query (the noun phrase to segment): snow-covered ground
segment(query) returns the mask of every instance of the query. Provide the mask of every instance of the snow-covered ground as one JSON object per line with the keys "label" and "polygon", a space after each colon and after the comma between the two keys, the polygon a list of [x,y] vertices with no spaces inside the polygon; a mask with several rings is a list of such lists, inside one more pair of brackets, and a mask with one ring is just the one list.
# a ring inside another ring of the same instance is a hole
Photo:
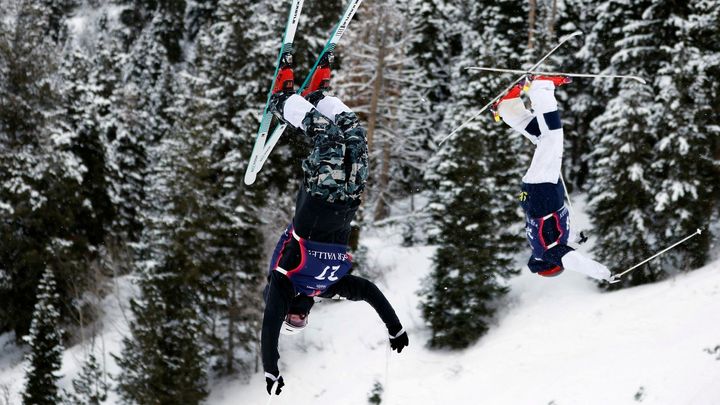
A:
{"label": "snow-covered ground", "polygon": [[[410,346],[400,354],[389,351],[384,327],[370,306],[364,303],[342,302],[321,303],[313,309],[308,330],[298,337],[282,337],[280,367],[287,385],[273,403],[298,405],[324,403],[365,405],[376,380],[383,385],[382,405],[489,404],[619,405],[623,404],[720,405],[720,360],[704,350],[720,344],[720,262],[657,284],[608,293],[598,290],[593,282],[580,275],[567,272],[556,278],[541,278],[526,272],[511,281],[510,304],[500,312],[496,326],[474,346],[458,352],[430,350],[424,346],[429,336],[417,308],[420,281],[429,271],[433,247],[402,248],[390,242],[385,234],[364,240],[370,248],[371,257],[388,270],[380,284],[410,333]],[[221,405],[267,403],[263,376],[257,373],[247,385],[227,382],[214,388],[207,403]]]}
{"label": "snow-covered ground", "polygon": [[[99,332],[92,342],[82,345],[73,346],[64,352],[62,367],[59,374],[64,377],[59,382],[60,388],[73,392],[72,385],[73,378],[80,372],[85,358],[88,352],[92,351],[100,363],[110,374],[115,375],[119,373],[119,369],[110,354],[120,354],[123,337],[128,334],[128,318],[131,314],[128,304],[129,299],[137,293],[132,276],[125,276],[117,279],[113,284],[112,289],[113,293],[105,297],[100,305],[105,312],[105,316],[98,323]],[[4,404],[5,389],[9,395],[9,404],[21,404],[21,393],[24,388],[25,363],[23,359],[24,353],[14,343],[14,335],[10,334],[0,335],[0,404]],[[120,404],[117,394],[113,392],[108,392],[108,404]]]}
{"label": "snow-covered ground", "polygon": [[[480,404],[595,405],[649,404],[658,405],[720,405],[720,355],[707,351],[720,345],[720,259],[701,269],[655,284],[609,293],[597,289],[594,283],[581,275],[567,272],[556,278],[540,278],[526,271],[510,281],[508,303],[497,316],[497,324],[472,347],[461,351],[430,350],[424,345],[430,335],[418,311],[418,293],[423,278],[430,272],[433,247],[401,248],[397,228],[366,232],[363,242],[369,249],[369,263],[382,274],[378,281],[410,334],[410,345],[400,354],[390,352],[384,327],[372,308],[365,303],[325,301],[314,307],[307,330],[297,337],[281,336],[280,367],[287,385],[279,397],[273,397],[272,404],[316,404],[365,405],[376,381],[383,385],[382,405]],[[228,379],[214,382],[207,405],[267,404],[263,373],[256,373],[249,381]],[[106,299],[107,315],[100,341],[108,352],[119,353],[121,338],[127,331],[121,304],[134,292],[130,277],[121,279],[115,293]],[[11,344],[9,335],[0,336],[0,389],[5,384],[13,394],[13,403],[18,403],[23,380],[22,354]],[[79,370],[84,348],[74,347],[67,351],[63,363],[61,386],[69,389],[73,375]],[[581,205],[577,210],[577,227],[586,227]],[[118,372],[112,361],[108,359],[110,372]],[[114,393],[108,403],[119,403]],[[518,256],[520,264],[527,253]]]}

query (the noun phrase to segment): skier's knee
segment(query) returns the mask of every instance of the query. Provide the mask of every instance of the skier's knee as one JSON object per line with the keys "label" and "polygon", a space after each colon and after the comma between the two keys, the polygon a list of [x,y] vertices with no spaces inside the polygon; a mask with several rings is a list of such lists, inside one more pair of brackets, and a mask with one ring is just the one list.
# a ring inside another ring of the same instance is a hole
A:
{"label": "skier's knee", "polygon": [[329,118],[335,122],[340,126],[339,116],[345,114],[349,113],[355,116],[351,109],[340,100],[336,97],[330,96],[326,96],[318,102],[316,107],[319,112]]}

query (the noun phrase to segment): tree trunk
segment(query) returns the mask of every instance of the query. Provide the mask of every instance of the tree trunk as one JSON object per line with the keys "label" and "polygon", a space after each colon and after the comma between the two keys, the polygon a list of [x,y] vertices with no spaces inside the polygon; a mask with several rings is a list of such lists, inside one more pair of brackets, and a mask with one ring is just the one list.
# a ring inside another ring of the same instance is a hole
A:
{"label": "tree trunk", "polygon": [[376,72],[373,84],[373,90],[371,95],[370,106],[368,113],[367,140],[368,140],[368,151],[371,152],[374,145],[374,137],[378,116],[378,106],[379,98],[383,88],[383,75],[386,51],[385,46],[385,38],[381,33],[379,28],[384,22],[382,16],[379,16],[376,34],[376,42],[378,50],[378,55],[376,67]]}
{"label": "tree trunk", "polygon": [[377,221],[384,219],[389,215],[389,206],[386,201],[386,193],[389,182],[390,160],[391,159],[390,152],[390,142],[386,139],[383,144],[382,165],[381,171],[379,175],[376,187],[380,190],[378,194],[374,215],[374,220]]}
{"label": "tree trunk", "polygon": [[529,0],[529,4],[528,27],[528,40],[527,49],[533,49],[534,45],[534,34],[536,17],[537,7],[537,0]]}
{"label": "tree trunk", "polygon": [[229,376],[234,370],[234,365],[235,329],[235,320],[239,313],[236,292],[237,281],[236,275],[233,275],[230,290],[228,314],[228,326],[227,347],[225,365],[225,371]]}
{"label": "tree trunk", "polygon": [[555,26],[557,18],[557,0],[553,0],[552,3],[552,7],[549,21],[548,22],[548,28],[549,38],[552,43],[555,37]]}

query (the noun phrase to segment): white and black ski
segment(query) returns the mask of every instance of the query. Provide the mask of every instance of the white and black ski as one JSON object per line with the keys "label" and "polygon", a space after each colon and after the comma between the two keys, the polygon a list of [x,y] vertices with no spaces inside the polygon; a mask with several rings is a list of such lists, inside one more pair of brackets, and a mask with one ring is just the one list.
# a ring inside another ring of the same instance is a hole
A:
{"label": "white and black ski", "polygon": [[439,144],[441,144],[450,138],[459,131],[473,121],[516,85],[526,77],[528,73],[532,73],[536,69],[549,57],[566,42],[575,37],[582,34],[579,30],[562,38],[559,43],[540,59],[538,62],[528,69],[524,71],[524,74],[514,81],[505,89],[484,106],[475,114],[439,141]]}
{"label": "white and black ski", "polygon": [[255,181],[256,175],[263,163],[261,159],[264,153],[266,147],[266,142],[273,116],[268,110],[272,93],[281,63],[284,59],[287,60],[292,58],[294,37],[296,32],[304,0],[293,0],[290,10],[276,66],[275,72],[261,120],[256,139],[245,175],[244,182],[249,185]]}
{"label": "white and black ski", "polygon": [[[245,184],[249,185],[253,183],[275,145],[276,145],[287,126],[286,124],[280,124],[275,127],[269,139],[267,139],[267,135],[269,128],[269,117],[267,126],[261,141],[261,130],[259,133],[250,163],[246,171],[245,178]],[[338,22],[333,29],[330,36],[323,49],[302,85],[296,92],[300,95],[307,86],[321,61],[326,54],[332,52],[343,35],[346,31],[351,21],[363,0],[350,0],[345,9],[343,14]],[[267,104],[263,118],[267,115]],[[262,143],[262,148],[258,149],[260,140]]]}

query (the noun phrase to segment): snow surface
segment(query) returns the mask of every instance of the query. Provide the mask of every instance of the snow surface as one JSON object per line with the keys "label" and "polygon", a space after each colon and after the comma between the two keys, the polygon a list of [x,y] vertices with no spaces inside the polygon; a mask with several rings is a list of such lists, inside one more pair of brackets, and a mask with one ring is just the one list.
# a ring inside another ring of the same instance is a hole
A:
{"label": "snow surface", "polygon": [[[72,379],[81,371],[84,359],[89,351],[94,352],[101,367],[105,366],[107,372],[116,376],[120,371],[110,354],[119,354],[122,346],[122,338],[128,334],[128,318],[131,314],[128,303],[130,298],[137,294],[137,289],[133,282],[133,276],[124,276],[117,279],[113,285],[113,293],[105,297],[100,305],[105,310],[105,315],[97,326],[100,331],[92,344],[76,345],[66,350],[63,356],[62,367],[59,373],[63,377],[59,383],[60,388],[72,392]],[[19,350],[14,343],[14,334],[0,335],[0,404],[2,404],[4,389],[8,388],[10,396],[10,404],[22,404],[21,394],[24,389],[25,379],[25,365],[24,356],[27,350]],[[107,404],[121,404],[116,392],[108,392],[108,399]]]}
{"label": "snow surface", "polygon": [[[389,242],[387,236],[380,235],[364,240],[373,259],[389,270],[379,284],[395,307],[410,336],[410,346],[400,354],[390,353],[383,325],[370,307],[363,303],[345,302],[315,305],[308,329],[299,337],[282,337],[280,368],[287,385],[272,403],[298,405],[324,403],[365,405],[376,380],[383,385],[382,404],[396,405],[469,404],[544,404],[563,405],[620,404],[720,405],[720,360],[704,350],[720,345],[720,260],[693,272],[656,284],[609,293],[598,290],[593,282],[578,274],[567,272],[556,278],[542,278],[526,272],[511,281],[510,300],[498,316],[497,325],[473,347],[457,352],[430,350],[424,346],[430,335],[422,320],[417,305],[421,280],[429,271],[433,247],[403,248]],[[208,404],[264,404],[268,399],[263,376],[257,373],[247,385],[228,382],[213,388]]]}
{"label": "snow surface", "polygon": [[[463,351],[429,350],[425,345],[430,335],[417,307],[422,280],[430,271],[434,247],[400,248],[399,227],[365,232],[363,242],[369,249],[369,264],[382,275],[376,282],[391,301],[410,336],[410,345],[400,354],[390,351],[384,326],[369,305],[359,302],[325,300],[314,307],[307,330],[296,337],[281,336],[280,368],[287,385],[279,397],[272,397],[271,404],[312,404],[365,405],[375,382],[383,384],[382,405],[488,404],[587,405],[651,404],[656,405],[720,405],[720,359],[708,350],[720,345],[720,259],[700,269],[660,283],[608,293],[596,288],[594,282],[579,274],[567,272],[555,278],[541,278],[526,271],[510,281],[511,293],[497,317],[497,324],[478,343]],[[120,278],[114,293],[105,299],[106,315],[96,349],[119,354],[122,336],[127,334],[127,299],[136,292],[130,277]],[[268,404],[262,371],[246,379],[224,379],[213,383],[207,405]],[[0,336],[0,387],[7,385],[18,404],[24,380],[22,354],[12,343],[11,334]],[[79,371],[86,347],[75,346],[64,353],[61,386],[69,391],[73,375]],[[588,228],[582,200],[577,200],[573,214],[577,230]],[[105,356],[111,374],[119,372],[109,354]],[[120,404],[116,394],[111,393],[108,404]],[[518,255],[518,263],[523,263],[527,252]]]}

